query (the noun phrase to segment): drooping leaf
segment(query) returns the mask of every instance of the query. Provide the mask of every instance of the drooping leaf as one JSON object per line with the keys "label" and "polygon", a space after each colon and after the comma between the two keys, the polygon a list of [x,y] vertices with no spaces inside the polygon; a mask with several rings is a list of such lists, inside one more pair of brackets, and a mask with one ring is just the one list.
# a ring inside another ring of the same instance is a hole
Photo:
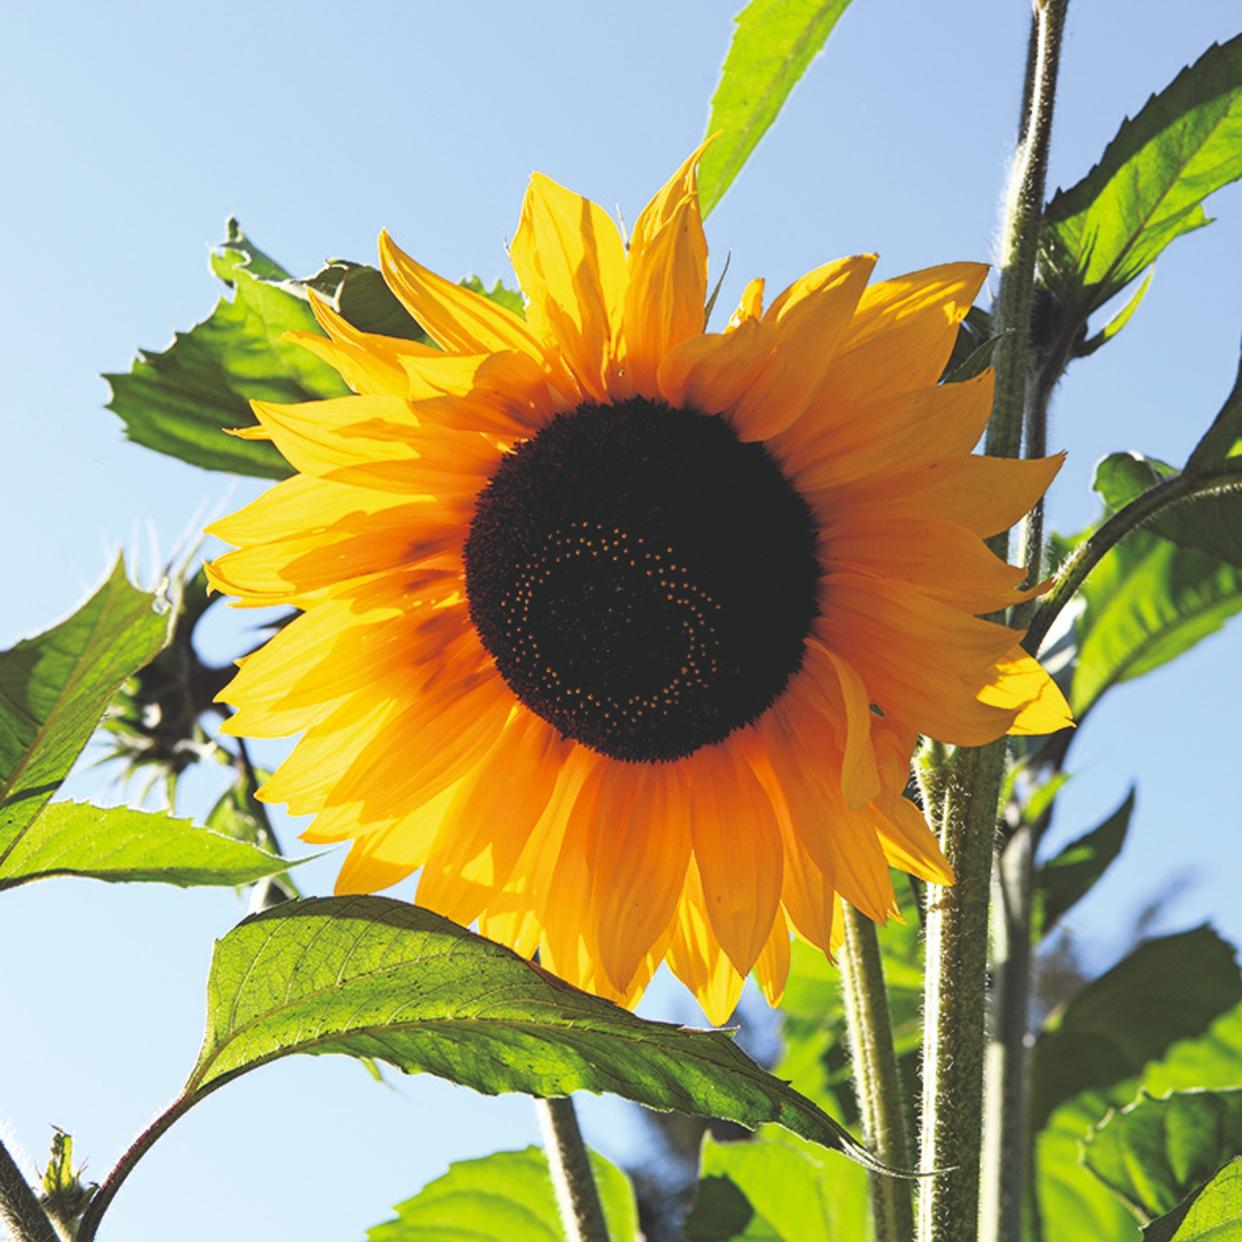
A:
{"label": "drooping leaf", "polygon": [[1120,852],[1135,804],[1135,791],[1132,787],[1121,805],[1098,827],[1067,845],[1056,855],[1040,866],[1036,875],[1033,894],[1033,923],[1039,934],[1046,934],[1063,914],[1087,893]]}
{"label": "drooping leaf", "polygon": [[742,1196],[757,1218],[746,1225],[753,1231],[724,1236],[747,1238],[766,1236],[755,1228],[769,1229],[782,1242],[818,1242],[825,1238],[861,1238],[866,1235],[869,1205],[867,1175],[861,1168],[823,1159],[823,1150],[780,1132],[766,1133],[754,1142],[721,1143],[707,1137],[702,1150],[701,1177],[705,1179],[726,1178]]}
{"label": "drooping leaf", "polygon": [[[1146,529],[1183,547],[1196,549],[1238,568],[1242,568],[1242,471],[1235,488],[1195,497],[1164,509],[1145,524]],[[1164,462],[1132,452],[1110,454],[1098,463],[1093,485],[1111,511],[1116,511],[1157,485],[1178,476],[1178,471]]]}
{"label": "drooping leaf", "polygon": [[1051,1021],[1038,1038],[1033,1055],[1031,1100],[1032,1126],[1038,1131],[1060,1104],[1087,1090],[1106,1088],[1138,1076],[1146,1065],[1164,1054],[1176,1041],[1201,1034],[1214,1019],[1242,1000],[1242,983],[1232,947],[1207,926],[1146,942],[1100,978],[1087,985]]}
{"label": "drooping leaf", "polygon": [[1044,275],[1063,303],[1084,320],[1148,267],[1172,240],[1209,222],[1201,204],[1208,196],[1242,174],[1242,39],[1241,35],[1222,45],[1214,45],[1158,95],[1154,95],[1133,119],[1125,121],[1096,166],[1075,186],[1054,196],[1046,208],[1041,244]]}
{"label": "drooping leaf", "polygon": [[1115,685],[1158,668],[1218,630],[1228,618],[1242,609],[1242,571],[1194,548],[1184,548],[1144,530],[1133,531],[1098,563],[1080,591],[1084,609],[1075,622],[1078,650],[1070,693],[1071,706],[1080,721],[1103,693]]}
{"label": "drooping leaf", "polygon": [[1197,473],[1232,456],[1242,454],[1242,354],[1234,383],[1214,421],[1189,456],[1185,468],[1187,473]]}
{"label": "drooping leaf", "polygon": [[430,1072],[486,1093],[513,1091],[554,1098],[579,1090],[613,1092],[650,1107],[729,1119],[751,1127],[771,1121],[868,1164],[874,1161],[843,1127],[783,1082],[757,1067],[726,1035],[646,1021],[608,1002],[572,988],[508,950],[411,904],[376,896],[289,901],[246,920],[217,943],[208,986],[208,1021],[205,1042],[184,1094],[193,1099],[260,1065],[293,1053],[337,1053],[383,1060],[406,1072]]}
{"label": "drooping leaf", "polygon": [[972,306],[959,325],[952,352],[942,372],[942,382],[948,383],[961,382],[975,377],[991,364],[993,354],[1001,338],[1001,334],[996,333],[994,319],[990,313],[977,306]]}
{"label": "drooping leaf", "polygon": [[[522,1151],[499,1152],[477,1159],[452,1163],[447,1173],[426,1186],[418,1195],[395,1206],[396,1218],[373,1227],[367,1231],[368,1242],[481,1242],[485,1239],[507,1239],[516,1242],[562,1242],[564,1235],[544,1151],[530,1146]],[[636,1242],[639,1237],[637,1208],[628,1178],[615,1166],[593,1151],[589,1156],[611,1242]]]}
{"label": "drooping leaf", "polygon": [[169,638],[170,612],[158,612],[156,598],[130,585],[120,558],[106,582],[76,613],[55,627],[0,654],[0,867],[14,850],[25,831],[67,775],[122,683],[156,656]]}
{"label": "drooping leaf", "polygon": [[1106,1117],[1084,1143],[1084,1164],[1134,1211],[1143,1224],[1174,1209],[1184,1198],[1213,1177],[1216,1171],[1242,1150],[1242,1088],[1231,1091],[1186,1091],[1159,1098],[1144,1093],[1131,1105]]}
{"label": "drooping leaf", "polygon": [[721,134],[703,156],[699,174],[700,197],[704,216],[711,211],[732,183],[813,59],[817,56],[850,0],[751,0],[734,18],[735,29],[711,103],[706,135]]}
{"label": "drooping leaf", "polygon": [[1203,1189],[1168,1215],[1151,1222],[1143,1231],[1143,1242],[1233,1242],[1242,1236],[1242,1157],[1237,1157],[1224,1166]]}
{"label": "drooping leaf", "polygon": [[250,845],[193,825],[188,819],[125,807],[104,807],[59,801],[44,808],[0,860],[0,890],[52,876],[77,876],[115,882],[161,882],[183,887],[206,885],[239,886],[285,871],[293,864]]}
{"label": "drooping leaf", "polygon": [[212,271],[232,289],[232,297],[221,298],[211,316],[187,332],[175,334],[172,344],[162,352],[141,351],[128,373],[104,375],[113,389],[109,407],[123,419],[130,440],[204,468],[269,478],[283,478],[292,470],[271,444],[225,435],[224,429],[255,425],[248,401],[297,402],[342,395],[348,391],[336,372],[298,344],[281,338],[289,331],[319,331],[303,289],[278,265],[251,244],[234,219],[229,221],[227,238],[212,256]]}
{"label": "drooping leaf", "polygon": [[683,1223],[683,1233],[690,1242],[783,1242],[771,1223],[758,1215],[743,1192],[727,1175],[715,1175],[702,1178],[698,1185],[695,1204]]}

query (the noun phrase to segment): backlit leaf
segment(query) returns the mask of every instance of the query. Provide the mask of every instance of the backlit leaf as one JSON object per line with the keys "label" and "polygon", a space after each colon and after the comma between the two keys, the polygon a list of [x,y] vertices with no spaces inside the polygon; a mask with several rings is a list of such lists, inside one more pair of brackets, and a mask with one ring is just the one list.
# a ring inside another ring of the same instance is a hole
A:
{"label": "backlit leaf", "polygon": [[1106,1088],[1138,1076],[1147,1064],[1163,1055],[1176,1041],[1201,1034],[1213,1020],[1242,1000],[1242,984],[1232,947],[1206,926],[1146,942],[1100,978],[1086,985],[1050,1022],[1037,1041],[1032,1062],[1031,1112],[1034,1129],[1041,1128],[1058,1105],[1089,1089]]}
{"label": "backlit leaf", "polygon": [[1087,1167],[1134,1211],[1144,1223],[1175,1209],[1181,1201],[1207,1181],[1242,1148],[1242,1088],[1231,1091],[1188,1091],[1157,1098],[1145,1093],[1131,1105],[1106,1117],[1084,1144],[1083,1159]]}
{"label": "backlit leaf", "polygon": [[1233,1242],[1242,1235],[1242,1157],[1238,1157],[1222,1168],[1200,1193],[1165,1217],[1155,1220],[1143,1230],[1143,1242]]}
{"label": "backlit leaf", "polygon": [[239,886],[285,871],[291,863],[248,844],[195,826],[187,819],[125,807],[103,807],[59,801],[45,807],[0,860],[0,890],[53,875],[73,875],[115,882],[142,881],[167,883],[183,887],[203,885]]}
{"label": "backlit leaf", "polygon": [[204,468],[281,479],[292,470],[271,444],[224,435],[224,430],[255,425],[248,401],[297,402],[342,395],[348,391],[336,372],[297,344],[281,338],[290,331],[319,332],[304,291],[285,270],[252,245],[235,220],[229,220],[227,238],[212,256],[212,271],[232,289],[232,296],[221,298],[211,316],[187,332],[175,334],[172,344],[162,352],[141,351],[128,373],[104,375],[113,389],[109,407],[123,419],[130,440]]}
{"label": "backlit leaf", "polygon": [[1202,200],[1242,174],[1242,39],[1241,35],[1222,45],[1214,45],[1158,95],[1154,95],[1133,119],[1125,121],[1096,166],[1075,186],[1054,196],[1046,208],[1042,244],[1044,277],[1063,301],[1084,319],[1138,276],[1174,238],[1208,224]]}
{"label": "backlit leaf", "polygon": [[0,867],[14,850],[25,831],[67,775],[122,683],[156,656],[168,640],[171,612],[157,612],[155,597],[131,585],[119,558],[109,578],[77,612],[55,627],[0,654]]}
{"label": "backlit leaf", "polygon": [[407,902],[364,896],[286,902],[246,920],[217,943],[208,986],[208,1015],[206,1040],[184,1093],[192,1099],[268,1061],[295,1053],[336,1053],[381,1059],[408,1073],[429,1072],[486,1093],[514,1091],[552,1098],[580,1090],[612,1092],[650,1107],[722,1118],[752,1126],[771,1121],[868,1164],[872,1159],[842,1126],[783,1082],[760,1069],[724,1034],[646,1021],[611,1003],[570,987],[508,950]]}
{"label": "backlit leaf", "polygon": [[817,56],[850,0],[751,0],[734,18],[735,30],[710,107],[706,135],[721,135],[704,154],[699,171],[699,192],[704,215],[710,212],[732,183],[813,59]]}
{"label": "backlit leaf", "polygon": [[[368,1229],[367,1242],[481,1242],[485,1239],[506,1239],[515,1242],[562,1242],[564,1235],[544,1151],[530,1146],[522,1151],[499,1152],[477,1159],[452,1163],[447,1173],[426,1186],[418,1195],[395,1206],[396,1219]],[[628,1178],[615,1166],[593,1151],[590,1160],[611,1242],[636,1242],[639,1237],[637,1208]]]}

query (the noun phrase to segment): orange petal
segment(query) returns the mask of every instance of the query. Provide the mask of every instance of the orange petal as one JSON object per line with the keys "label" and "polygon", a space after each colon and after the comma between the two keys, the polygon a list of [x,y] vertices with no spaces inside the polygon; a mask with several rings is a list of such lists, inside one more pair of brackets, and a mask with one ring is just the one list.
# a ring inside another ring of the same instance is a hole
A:
{"label": "orange petal", "polygon": [[1017,735],[1046,735],[1074,725],[1071,709],[1060,689],[1038,662],[1016,645],[996,662],[992,681],[981,690],[978,696],[980,702],[1018,712],[1008,732]]}
{"label": "orange petal", "polygon": [[769,936],[780,898],[782,873],[782,845],[771,801],[749,768],[726,744],[701,748],[686,765],[691,769],[690,814],[694,851],[702,883],[705,910],[716,939],[742,976],[750,971]]}

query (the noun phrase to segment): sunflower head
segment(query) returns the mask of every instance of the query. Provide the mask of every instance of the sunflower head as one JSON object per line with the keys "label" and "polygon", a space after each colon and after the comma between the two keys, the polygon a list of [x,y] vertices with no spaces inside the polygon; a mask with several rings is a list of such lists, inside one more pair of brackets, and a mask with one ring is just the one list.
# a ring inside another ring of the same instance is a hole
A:
{"label": "sunflower head", "polygon": [[298,339],[339,371],[356,395],[296,405],[253,404],[260,427],[298,472],[211,530],[237,547],[209,567],[213,583],[245,605],[294,604],[303,614],[245,662],[222,698],[237,708],[228,731],[255,736],[303,735],[259,797],[314,816],[306,840],[352,842],[337,891],[375,891],[420,871],[416,900],[542,961],[572,983],[632,1004],[665,959],[716,1021],[727,1018],[751,969],[773,1003],[785,984],[791,931],[831,953],[841,897],[878,921],[895,911],[890,866],[945,884],[953,877],[919,809],[903,795],[917,734],[973,746],[1009,732],[1049,732],[1070,723],[1065,701],[1010,628],[980,618],[1021,599],[1021,571],[992,556],[982,540],[1010,526],[1045,490],[1060,460],[1010,461],[972,455],[991,408],[991,375],[948,386],[937,382],[986,269],[960,262],[869,285],[874,255],[832,261],[797,281],[764,308],[763,281],[751,281],[723,331],[706,332],[707,254],[695,182],[697,151],[637,217],[628,247],[603,209],[536,174],[509,253],[526,299],[524,318],[425,269],[381,235],[383,277],[436,346],[360,332],[320,300],[312,303],[326,335]]}

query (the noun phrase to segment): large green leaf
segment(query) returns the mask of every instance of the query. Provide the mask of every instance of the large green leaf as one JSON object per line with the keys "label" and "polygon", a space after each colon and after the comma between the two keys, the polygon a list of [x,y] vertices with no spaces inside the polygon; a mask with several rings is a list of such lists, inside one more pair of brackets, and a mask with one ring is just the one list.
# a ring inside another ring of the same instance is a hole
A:
{"label": "large green leaf", "polygon": [[1158,1098],[1146,1093],[1124,1109],[1109,1114],[1084,1143],[1083,1158],[1085,1165],[1132,1209],[1144,1224],[1174,1209],[1186,1197],[1211,1178],[1229,1160],[1242,1151],[1242,1089],[1221,1092],[1189,1091]]}
{"label": "large green leaf", "polygon": [[[720,1143],[708,1136],[702,1150],[701,1175],[708,1183],[703,1210],[697,1213],[696,1233],[687,1227],[691,1238],[777,1238],[784,1242],[819,1242],[826,1238],[861,1239],[866,1235],[869,1206],[867,1173],[855,1166],[825,1161],[823,1150],[781,1132],[766,1133],[754,1142]],[[754,1217],[747,1219],[739,1214],[734,1200],[733,1233],[723,1233],[717,1222],[729,1220],[721,1209],[728,1195],[714,1179],[726,1179],[748,1204]]]}
{"label": "large green leaf", "polygon": [[486,1093],[513,1091],[554,1098],[579,1090],[612,1092],[650,1107],[729,1119],[751,1127],[770,1121],[869,1165],[874,1161],[843,1127],[783,1082],[760,1069],[726,1035],[645,1021],[611,1003],[572,988],[508,950],[411,904],[376,896],[289,901],[244,921],[217,943],[209,981],[207,1034],[184,1096],[193,1099],[266,1062],[295,1053],[339,1053],[385,1061],[406,1072],[430,1072]]}
{"label": "large green leaf", "polygon": [[[1238,568],[1242,568],[1242,477],[1240,473],[1235,490],[1200,495],[1162,510],[1144,525],[1146,529],[1183,547],[1196,549]],[[1166,463],[1134,452],[1110,454],[1098,463],[1093,485],[1111,511],[1115,511],[1130,503],[1155,486],[1178,476],[1179,472]]]}
{"label": "large green leaf", "polygon": [[[564,1237],[544,1151],[530,1146],[522,1151],[495,1153],[481,1158],[453,1163],[446,1174],[427,1185],[418,1195],[395,1206],[397,1218],[368,1229],[367,1242],[480,1242],[499,1238],[511,1242],[562,1242]],[[639,1235],[637,1210],[632,1189],[624,1173],[593,1151],[589,1156],[611,1242],[637,1242]]]}
{"label": "large green leaf", "polygon": [[0,654],[0,867],[14,850],[25,831],[67,775],[122,683],[156,655],[168,640],[171,612],[156,612],[156,598],[131,586],[120,559],[108,579],[76,613],[55,627]]}
{"label": "large green leaf", "polygon": [[1235,1242],[1242,1237],[1242,1157],[1238,1157],[1223,1167],[1201,1192],[1166,1216],[1152,1222],[1143,1231],[1143,1242]]}
{"label": "large green leaf", "polygon": [[1178,1040],[1202,1034],[1215,1019],[1242,999],[1242,983],[1232,947],[1207,926],[1146,942],[1108,972],[1085,987],[1052,1020],[1037,1041],[1033,1058],[1031,1107],[1034,1129],[1042,1127],[1056,1107],[1084,1091],[1109,1087],[1137,1076],[1147,1063],[1163,1055]]}
{"label": "large green leaf", "polygon": [[[1056,1222],[1066,1242],[1099,1242],[1106,1239],[1134,1239],[1134,1216],[1080,1161],[1080,1147],[1109,1111],[1131,1103],[1140,1089],[1156,1094],[1199,1088],[1230,1088],[1242,1084],[1242,1002],[1218,1017],[1206,1031],[1177,1041],[1157,1060],[1147,1064],[1139,1075],[1106,1088],[1085,1091],[1057,1108],[1036,1140],[1038,1196],[1045,1221]],[[1167,1233],[1159,1242],[1169,1242]]]}
{"label": "large green leaf", "polygon": [[715,1175],[702,1178],[698,1185],[695,1204],[683,1223],[683,1231],[689,1242],[783,1242],[774,1226],[756,1212],[744,1193],[728,1176]]}
{"label": "large green leaf", "polygon": [[291,863],[246,843],[194,826],[189,820],[125,807],[103,807],[60,801],[45,807],[0,860],[0,890],[55,875],[73,875],[115,882],[143,881],[168,883],[179,886],[216,885],[241,886],[287,870]]}
{"label": "large green leaf", "polygon": [[1174,238],[1209,223],[1202,206],[1203,199],[1242,174],[1242,39],[1241,35],[1222,45],[1213,45],[1162,92],[1152,97],[1134,119],[1125,121],[1095,167],[1071,189],[1058,193],[1046,207],[1042,244],[1044,274],[1063,302],[1083,319],[1135,279]]}
{"label": "large green leaf", "polygon": [[706,134],[721,134],[703,156],[699,174],[700,197],[704,214],[710,212],[732,183],[813,59],[817,56],[850,0],[751,0],[734,18],[735,30],[711,104]]}
{"label": "large green leaf", "polygon": [[1079,721],[1108,688],[1162,666],[1217,630],[1242,607],[1242,571],[1194,548],[1187,548],[1140,529],[1130,534],[1098,563],[1080,591],[1084,609],[1076,620],[1078,651],[1070,693],[1070,702]]}
{"label": "large green leaf", "polygon": [[233,290],[233,297],[221,298],[211,316],[187,332],[175,334],[172,344],[162,352],[141,351],[128,373],[104,375],[113,389],[109,407],[123,419],[130,440],[204,468],[281,479],[292,472],[288,464],[270,444],[226,435],[224,429],[255,425],[248,401],[297,402],[342,395],[349,391],[334,371],[308,351],[283,338],[290,331],[319,331],[304,292],[286,271],[251,244],[234,219],[229,221],[227,238],[212,256],[212,271]]}
{"label": "large green leaf", "polygon": [[1051,859],[1040,866],[1035,877],[1033,898],[1033,923],[1039,934],[1045,935],[1061,916],[1086,894],[1120,852],[1134,807],[1136,790],[1132,787],[1121,805],[1096,828],[1068,844]]}

